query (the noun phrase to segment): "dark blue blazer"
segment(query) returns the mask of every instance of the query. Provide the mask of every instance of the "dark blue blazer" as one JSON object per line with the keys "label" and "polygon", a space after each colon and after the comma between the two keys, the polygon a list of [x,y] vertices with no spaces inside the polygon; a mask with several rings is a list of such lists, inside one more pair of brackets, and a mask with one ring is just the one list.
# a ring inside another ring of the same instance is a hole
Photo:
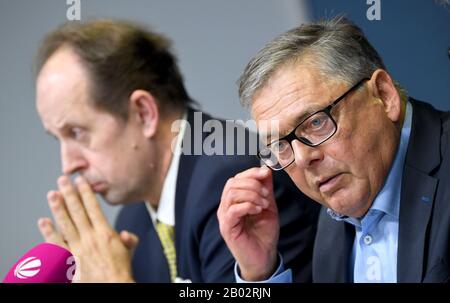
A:
{"label": "dark blue blazer", "polygon": [[[196,282],[234,282],[234,260],[220,234],[216,212],[219,204],[224,185],[229,178],[250,167],[261,166],[256,156],[244,155],[240,156],[234,155],[191,155],[181,154],[176,187],[175,206],[175,240],[178,277]],[[316,230],[319,211],[318,205],[299,192],[288,176],[283,172],[274,174],[274,187],[279,210],[281,227],[279,249],[288,266],[294,270],[294,281],[308,281],[312,279],[311,272],[312,249]],[[140,240],[132,262],[134,276],[137,282],[170,282],[169,269],[159,240],[144,203],[140,202],[124,206],[120,212],[116,222],[116,230],[128,230],[138,235]],[[191,127],[186,129],[183,144],[189,139],[192,151],[195,146],[200,146],[209,133]],[[193,110],[189,109],[188,118],[190,125],[194,127]],[[212,118],[202,113],[202,126]],[[221,121],[224,130],[226,125]],[[226,151],[226,143],[222,148]]]}
{"label": "dark blue blazer", "polygon": [[[397,282],[450,282],[450,276],[450,135],[450,112],[444,112],[438,111],[428,104],[410,99],[413,106],[412,128],[406,156],[402,182],[400,205],[397,268]],[[349,264],[351,252],[355,234],[355,228],[348,223],[334,221],[323,208],[320,215],[313,260],[313,281],[318,282],[352,282],[352,277]]]}

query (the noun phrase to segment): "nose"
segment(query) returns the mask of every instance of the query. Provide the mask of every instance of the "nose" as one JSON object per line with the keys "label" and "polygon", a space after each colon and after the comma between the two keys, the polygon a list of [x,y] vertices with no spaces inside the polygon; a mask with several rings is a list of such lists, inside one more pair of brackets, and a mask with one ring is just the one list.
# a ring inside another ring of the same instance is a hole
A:
{"label": "nose", "polygon": [[79,147],[75,146],[74,144],[62,142],[61,145],[61,162],[62,170],[63,174],[71,174],[87,168],[88,164]]}
{"label": "nose", "polygon": [[320,163],[323,159],[324,155],[320,148],[308,146],[302,143],[298,140],[293,140],[291,143],[294,153],[295,159],[295,163],[297,167],[305,169],[311,167]]}

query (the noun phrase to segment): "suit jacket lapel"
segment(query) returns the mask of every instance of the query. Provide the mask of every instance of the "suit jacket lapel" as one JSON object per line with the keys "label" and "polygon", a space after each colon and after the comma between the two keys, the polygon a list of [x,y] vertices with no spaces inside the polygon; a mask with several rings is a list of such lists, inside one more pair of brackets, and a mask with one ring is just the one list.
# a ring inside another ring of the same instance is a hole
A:
{"label": "suit jacket lapel", "polygon": [[[201,133],[195,133],[196,129],[194,127],[194,110],[188,107],[188,113],[187,117],[188,125],[186,128],[183,140],[183,145],[189,143],[191,154],[181,153],[180,157],[176,186],[175,205],[175,227],[182,225],[187,195],[192,181],[192,175],[197,161],[200,156],[198,155],[194,155],[194,145],[199,144],[203,141],[203,137]],[[175,228],[175,243],[176,251],[180,251],[180,241],[182,238],[182,229],[178,228]]]}
{"label": "suit jacket lapel", "polygon": [[425,252],[428,234],[428,226],[433,206],[435,193],[438,180],[429,175],[440,163],[440,137],[441,133],[440,119],[436,112],[431,110],[423,103],[411,100],[414,108],[413,113],[411,135],[404,167],[401,195],[399,225],[397,267],[397,282],[421,282],[423,275],[423,267],[426,256]]}
{"label": "suit jacket lapel", "polygon": [[327,214],[325,208],[322,208],[314,249],[313,262],[313,282],[326,283],[340,283],[351,282],[352,275],[349,271],[350,267],[350,258],[352,251],[353,243],[355,235],[355,227],[342,221],[336,221]]}
{"label": "suit jacket lapel", "polygon": [[[139,244],[135,252],[132,263],[134,275],[137,282],[159,282],[163,281],[170,282],[170,274],[165,255],[158,236],[154,227],[147,209],[143,202],[135,206],[138,209],[134,213],[133,221],[138,222],[133,232],[137,234],[139,238]],[[148,262],[147,260],[152,260],[152,262]]]}

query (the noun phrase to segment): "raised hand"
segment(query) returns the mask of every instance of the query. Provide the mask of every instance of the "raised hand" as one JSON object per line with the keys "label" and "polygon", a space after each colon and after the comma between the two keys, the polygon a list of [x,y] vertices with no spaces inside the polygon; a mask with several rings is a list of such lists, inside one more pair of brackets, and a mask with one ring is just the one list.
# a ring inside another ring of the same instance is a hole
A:
{"label": "raised hand", "polygon": [[277,206],[274,197],[272,175],[271,170],[266,167],[249,169],[228,180],[223,191],[220,205],[217,213],[220,227],[220,231],[223,237],[239,266],[241,277],[245,280],[252,281],[263,280],[269,277],[275,271],[277,256],[277,245],[279,234],[279,226]]}

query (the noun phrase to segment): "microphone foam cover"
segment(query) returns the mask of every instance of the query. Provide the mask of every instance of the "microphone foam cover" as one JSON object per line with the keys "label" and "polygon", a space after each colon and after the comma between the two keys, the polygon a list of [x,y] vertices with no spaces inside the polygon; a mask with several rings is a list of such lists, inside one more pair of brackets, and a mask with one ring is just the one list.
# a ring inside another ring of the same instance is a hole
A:
{"label": "microphone foam cover", "polygon": [[72,254],[66,249],[57,245],[46,243],[41,243],[30,250],[15,263],[6,276],[3,282],[6,283],[71,283],[75,271],[75,260]]}

